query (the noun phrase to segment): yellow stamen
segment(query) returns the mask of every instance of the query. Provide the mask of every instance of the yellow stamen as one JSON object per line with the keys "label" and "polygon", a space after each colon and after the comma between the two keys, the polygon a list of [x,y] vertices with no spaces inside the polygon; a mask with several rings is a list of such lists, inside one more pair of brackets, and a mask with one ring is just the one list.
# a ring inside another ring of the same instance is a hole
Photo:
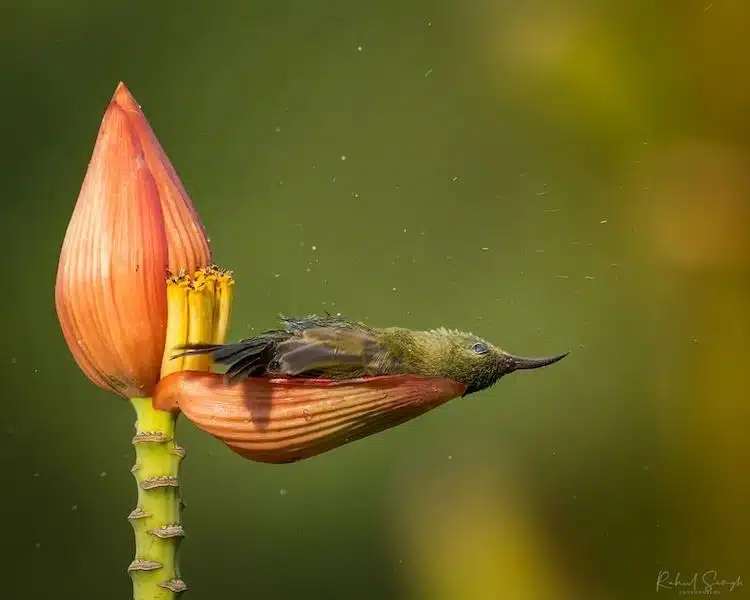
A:
{"label": "yellow stamen", "polygon": [[165,349],[162,361],[161,376],[174,372],[184,370],[184,357],[172,358],[173,354],[178,353],[174,348],[185,343],[188,336],[188,320],[183,316],[188,314],[188,302],[189,284],[185,278],[172,276],[167,281],[167,300],[168,314]]}
{"label": "yellow stamen", "polygon": [[221,344],[225,341],[231,313],[234,287],[234,281],[230,272],[223,272],[219,277],[217,283],[218,302],[215,303],[214,310],[215,337],[213,343],[217,344]]}
{"label": "yellow stamen", "polygon": [[212,364],[211,355],[204,354],[173,357],[181,353],[184,346],[200,344],[222,344],[226,336],[231,308],[234,282],[230,273],[215,267],[208,267],[200,270],[191,275],[183,274],[169,278],[167,284],[168,313],[167,330],[161,374],[162,378],[174,372],[183,370],[208,371]]}

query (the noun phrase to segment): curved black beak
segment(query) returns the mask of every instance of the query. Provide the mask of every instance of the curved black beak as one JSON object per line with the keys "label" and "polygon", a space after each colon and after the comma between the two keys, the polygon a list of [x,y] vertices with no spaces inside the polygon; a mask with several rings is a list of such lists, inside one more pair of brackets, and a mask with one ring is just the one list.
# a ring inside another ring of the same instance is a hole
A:
{"label": "curved black beak", "polygon": [[566,357],[569,353],[567,352],[556,356],[535,358],[531,357],[523,357],[506,354],[504,357],[508,368],[508,372],[512,372],[518,370],[525,370],[541,368],[555,363]]}

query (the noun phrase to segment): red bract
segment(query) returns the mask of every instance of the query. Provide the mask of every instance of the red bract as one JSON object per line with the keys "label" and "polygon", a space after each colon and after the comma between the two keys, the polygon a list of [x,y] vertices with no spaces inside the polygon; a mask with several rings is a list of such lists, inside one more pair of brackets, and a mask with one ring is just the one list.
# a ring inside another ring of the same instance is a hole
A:
{"label": "red bract", "polygon": [[154,394],[154,405],[163,410],[179,410],[197,426],[221,440],[238,454],[251,460],[269,463],[289,463],[313,456],[403,423],[432,409],[465,392],[464,385],[445,378],[404,375],[375,377],[341,381],[313,379],[285,379],[249,378],[227,386],[222,375],[213,373],[182,371],[170,375],[160,382]]}

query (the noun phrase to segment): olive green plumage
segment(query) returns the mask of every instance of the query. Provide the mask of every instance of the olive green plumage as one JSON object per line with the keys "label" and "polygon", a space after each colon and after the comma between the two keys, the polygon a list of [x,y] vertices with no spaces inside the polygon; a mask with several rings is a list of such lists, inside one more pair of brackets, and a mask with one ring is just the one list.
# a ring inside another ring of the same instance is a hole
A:
{"label": "olive green plumage", "polygon": [[258,336],[230,344],[193,346],[185,348],[185,354],[211,353],[216,363],[229,366],[226,374],[229,379],[256,376],[272,376],[322,378],[338,380],[381,375],[414,375],[444,377],[465,384],[467,394],[490,387],[503,376],[516,370],[542,367],[562,359],[565,354],[548,358],[532,359],[510,355],[471,333],[442,328],[425,331],[415,331],[398,327],[375,328],[337,316],[312,316],[282,319],[283,328],[266,332]]}

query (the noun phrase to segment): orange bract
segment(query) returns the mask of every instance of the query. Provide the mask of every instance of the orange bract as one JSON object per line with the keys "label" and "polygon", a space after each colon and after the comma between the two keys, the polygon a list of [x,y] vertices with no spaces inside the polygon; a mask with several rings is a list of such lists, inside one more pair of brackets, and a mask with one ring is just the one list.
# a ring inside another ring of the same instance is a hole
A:
{"label": "orange bract", "polygon": [[209,247],[200,220],[146,119],[124,85],[120,84],[104,115],[89,165],[61,250],[55,293],[56,309],[64,336],[78,365],[95,384],[126,397],[149,395],[159,378],[164,346],[167,317],[166,280],[169,268],[193,270],[211,263]]}
{"label": "orange bract", "polygon": [[243,457],[256,461],[270,463],[288,463],[310,457],[373,434],[407,421],[428,411],[463,393],[465,388],[462,384],[443,378],[405,375],[364,378],[344,381],[309,379],[283,379],[249,378],[227,386],[221,374],[184,371],[171,374],[158,384],[154,397],[154,406],[163,410],[179,410],[197,426],[218,438]]}

